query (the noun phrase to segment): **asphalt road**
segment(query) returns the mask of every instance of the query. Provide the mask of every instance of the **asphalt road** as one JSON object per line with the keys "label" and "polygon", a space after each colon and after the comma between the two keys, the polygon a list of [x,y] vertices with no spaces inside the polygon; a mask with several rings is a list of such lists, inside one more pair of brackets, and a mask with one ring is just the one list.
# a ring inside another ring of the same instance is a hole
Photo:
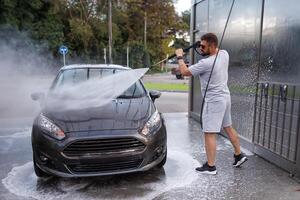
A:
{"label": "asphalt road", "polygon": [[142,79],[144,83],[145,82],[160,83],[179,83],[188,84],[190,78],[188,77],[184,77],[184,79],[177,79],[176,76],[171,74],[171,72],[169,72],[165,73],[153,74],[148,75],[144,75]]}
{"label": "asphalt road", "polygon": [[160,98],[155,101],[155,104],[160,112],[165,113],[185,112],[188,112],[188,93],[166,92],[162,92],[162,94]]}
{"label": "asphalt road", "polygon": [[[160,98],[156,100],[155,104],[160,112],[165,113],[186,112],[188,112],[188,93],[186,92],[162,92],[162,94]],[[176,79],[176,77],[169,72],[170,73],[165,73],[149,75],[145,75],[143,78],[143,82],[162,83],[178,83],[189,84],[189,79],[190,78],[186,77],[183,79]]]}

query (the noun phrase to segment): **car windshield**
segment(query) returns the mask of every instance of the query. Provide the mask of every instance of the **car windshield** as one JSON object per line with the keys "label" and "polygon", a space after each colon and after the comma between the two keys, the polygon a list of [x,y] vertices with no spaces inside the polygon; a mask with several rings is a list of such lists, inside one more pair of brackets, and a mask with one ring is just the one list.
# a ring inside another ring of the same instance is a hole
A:
{"label": "car windshield", "polygon": [[[51,88],[52,91],[56,91],[66,86],[73,86],[84,82],[88,80],[99,79],[125,70],[119,69],[97,68],[78,68],[76,69],[71,69],[63,70],[58,76],[54,82]],[[136,98],[144,96],[146,94],[141,82],[137,81],[136,83],[132,85],[117,98]]]}

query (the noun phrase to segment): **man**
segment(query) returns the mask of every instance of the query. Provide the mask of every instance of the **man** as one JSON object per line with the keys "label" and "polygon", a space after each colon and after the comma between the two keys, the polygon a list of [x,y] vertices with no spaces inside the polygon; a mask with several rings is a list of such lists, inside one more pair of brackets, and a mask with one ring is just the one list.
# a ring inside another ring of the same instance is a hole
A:
{"label": "man", "polygon": [[201,91],[203,96],[211,71],[214,61],[217,55],[214,69],[210,80],[205,99],[205,103],[203,109],[202,122],[203,120],[203,129],[205,141],[205,147],[207,159],[207,162],[200,167],[196,168],[197,171],[207,174],[218,174],[215,166],[216,152],[216,133],[220,133],[222,127],[227,134],[234,148],[234,161],[233,166],[240,167],[247,159],[245,155],[241,153],[239,139],[236,131],[232,128],[231,113],[231,102],[230,93],[227,85],[228,77],[228,72],[229,56],[226,50],[218,50],[218,39],[216,35],[212,33],[207,33],[201,37],[200,46],[201,56],[208,56],[202,59],[197,63],[188,68],[183,59],[183,49],[178,49],[175,51],[178,61],[180,71],[183,76],[199,76],[201,85]]}

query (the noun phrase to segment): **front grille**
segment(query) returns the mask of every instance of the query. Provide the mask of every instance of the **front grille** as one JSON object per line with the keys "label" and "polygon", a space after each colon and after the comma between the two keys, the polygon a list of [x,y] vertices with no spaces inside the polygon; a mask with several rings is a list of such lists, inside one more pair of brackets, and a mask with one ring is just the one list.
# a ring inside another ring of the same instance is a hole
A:
{"label": "front grille", "polygon": [[66,156],[73,157],[90,156],[108,153],[116,153],[128,151],[143,151],[145,147],[145,144],[135,138],[109,138],[111,139],[105,138],[107,139],[101,139],[85,140],[77,141],[71,144],[65,148],[63,152]]}
{"label": "front grille", "polygon": [[82,164],[72,165],[68,165],[68,167],[72,172],[77,173],[99,173],[119,171],[126,170],[131,170],[136,169],[141,165],[142,161],[142,159],[135,159],[133,160],[119,161],[103,163],[94,163]]}

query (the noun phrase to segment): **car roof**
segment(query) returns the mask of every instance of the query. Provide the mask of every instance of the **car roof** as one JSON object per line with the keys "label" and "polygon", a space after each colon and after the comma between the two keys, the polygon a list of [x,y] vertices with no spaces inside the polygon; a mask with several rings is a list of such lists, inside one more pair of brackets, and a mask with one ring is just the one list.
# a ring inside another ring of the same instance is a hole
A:
{"label": "car roof", "polygon": [[68,65],[61,68],[60,70],[75,69],[92,68],[104,68],[108,69],[106,68],[116,69],[127,70],[131,69],[131,68],[119,65],[111,64],[71,64],[73,65]]}

